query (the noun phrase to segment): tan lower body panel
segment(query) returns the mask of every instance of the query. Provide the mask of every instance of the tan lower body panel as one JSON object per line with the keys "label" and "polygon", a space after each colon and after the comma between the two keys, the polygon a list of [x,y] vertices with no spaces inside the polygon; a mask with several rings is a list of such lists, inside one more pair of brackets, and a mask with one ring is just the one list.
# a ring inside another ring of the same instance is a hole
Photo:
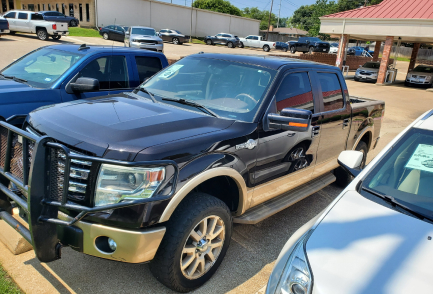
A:
{"label": "tan lower body panel", "polygon": [[[80,221],[75,224],[75,226],[83,230],[83,253],[102,258],[131,263],[142,263],[153,259],[165,233],[166,229],[165,227],[161,227],[144,230],[131,230],[116,228],[98,224],[94,224]],[[95,243],[95,239],[101,236],[105,236],[111,238],[117,243],[117,247],[116,251],[109,253],[103,252],[96,247]],[[72,218],[64,214],[59,212],[59,219],[70,221]]]}

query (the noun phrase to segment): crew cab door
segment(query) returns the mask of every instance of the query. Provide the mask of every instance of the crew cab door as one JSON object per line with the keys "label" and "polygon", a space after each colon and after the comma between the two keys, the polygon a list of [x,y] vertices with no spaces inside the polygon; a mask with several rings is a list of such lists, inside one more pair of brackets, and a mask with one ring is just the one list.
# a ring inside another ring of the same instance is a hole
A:
{"label": "crew cab door", "polygon": [[[102,96],[110,94],[114,94],[126,91],[130,91],[137,85],[137,81],[131,85],[131,81],[134,81],[134,74],[131,70],[131,61],[128,54],[122,54],[117,54],[93,57],[84,64],[79,67],[78,71],[74,74],[62,84],[62,100],[67,101]],[[82,77],[98,79],[100,86],[100,90],[95,92],[86,92],[76,93],[72,91],[70,84],[75,82],[78,78]]]}
{"label": "crew cab door", "polygon": [[16,21],[17,13],[15,12],[10,12],[6,14],[3,17],[8,20],[9,25],[9,29],[12,31],[16,31],[18,30],[17,28]]}
{"label": "crew cab door", "polygon": [[16,27],[17,31],[22,32],[30,32],[29,21],[29,13],[23,12],[17,12],[18,16],[15,22],[16,22]]}
{"label": "crew cab door", "polygon": [[[316,161],[316,156],[319,140],[319,136],[312,136],[311,131],[303,132],[299,132],[280,130],[265,131],[262,129],[259,133],[257,160],[254,176],[256,186],[254,192],[252,203],[252,207],[263,202],[310,180]],[[313,112],[312,124],[311,128],[316,128],[318,117],[315,113],[319,111],[318,105],[314,102],[318,100],[318,92],[313,90],[311,73],[307,70],[300,70],[286,72],[281,80],[275,95],[275,106],[278,113],[284,108],[293,108],[306,109]],[[291,156],[297,149],[302,150],[298,152],[299,158],[295,158]],[[307,160],[306,166],[296,165],[302,161]]]}
{"label": "crew cab door", "polygon": [[258,36],[253,36],[252,40],[251,41],[251,47],[257,47],[255,48],[261,47],[260,45],[260,41]]}
{"label": "crew cab door", "polygon": [[348,98],[347,89],[341,74],[336,71],[318,71],[314,73],[316,87],[319,89],[320,106],[321,110],[319,114],[319,119],[317,129],[314,135],[320,134],[320,143],[317,152],[317,164],[313,176],[315,177],[330,171],[338,167],[337,158],[341,151],[345,150],[351,122],[351,107]]}

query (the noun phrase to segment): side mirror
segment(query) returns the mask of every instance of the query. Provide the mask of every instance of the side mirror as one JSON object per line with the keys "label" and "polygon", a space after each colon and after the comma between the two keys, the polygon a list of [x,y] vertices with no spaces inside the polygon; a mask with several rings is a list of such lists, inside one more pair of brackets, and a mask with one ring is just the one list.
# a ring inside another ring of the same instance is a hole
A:
{"label": "side mirror", "polygon": [[77,92],[81,93],[82,92],[94,92],[99,91],[100,87],[99,81],[97,79],[91,78],[82,77],[77,79],[75,83],[71,83],[70,85],[73,92]]}
{"label": "side mirror", "polygon": [[126,30],[125,35],[129,35],[129,31],[127,31]]}
{"label": "side mirror", "polygon": [[353,150],[347,150],[341,152],[338,158],[338,164],[347,172],[354,177],[356,177],[361,171],[361,166],[364,154],[362,152]]}
{"label": "side mirror", "polygon": [[280,115],[273,113],[268,113],[267,117],[269,129],[278,130],[286,130],[300,132],[307,132],[311,124],[312,112],[308,110],[297,109],[293,108],[284,108],[280,113]]}

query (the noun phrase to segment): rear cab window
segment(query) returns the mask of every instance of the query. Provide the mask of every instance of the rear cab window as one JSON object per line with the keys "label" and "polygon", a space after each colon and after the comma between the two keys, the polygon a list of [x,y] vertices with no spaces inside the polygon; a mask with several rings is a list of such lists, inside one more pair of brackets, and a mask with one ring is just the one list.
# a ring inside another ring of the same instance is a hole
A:
{"label": "rear cab window", "polygon": [[24,20],[28,19],[28,14],[26,13],[20,13],[22,12],[18,13],[18,19],[23,19]]}
{"label": "rear cab window", "polygon": [[144,82],[147,78],[149,78],[162,69],[162,65],[160,59],[156,57],[139,56],[135,56],[135,59],[137,67],[139,77],[139,81],[140,83]]}
{"label": "rear cab window", "polygon": [[44,20],[43,15],[34,13],[35,14],[31,14],[31,20]]}

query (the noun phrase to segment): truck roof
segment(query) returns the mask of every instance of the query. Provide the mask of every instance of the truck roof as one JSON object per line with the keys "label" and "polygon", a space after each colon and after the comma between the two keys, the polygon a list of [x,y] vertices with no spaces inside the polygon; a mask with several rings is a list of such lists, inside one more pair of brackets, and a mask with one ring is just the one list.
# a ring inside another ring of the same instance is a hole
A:
{"label": "truck roof", "polygon": [[136,53],[142,53],[152,55],[163,55],[165,54],[152,51],[135,48],[124,47],[114,46],[101,46],[85,45],[86,49],[79,50],[81,46],[84,46],[85,44],[80,45],[53,45],[45,47],[48,48],[60,50],[82,54],[84,55],[98,53],[109,53],[114,52],[119,53],[128,53],[132,51]]}
{"label": "truck roof", "polygon": [[337,67],[328,65],[310,61],[292,58],[281,57],[277,56],[255,55],[243,55],[229,54],[207,53],[199,53],[197,54],[190,55],[191,57],[200,58],[206,58],[223,60],[227,61],[244,63],[259,66],[265,67],[276,70],[285,65],[289,65],[295,67],[305,67],[305,66],[317,68],[328,69],[334,69]]}

